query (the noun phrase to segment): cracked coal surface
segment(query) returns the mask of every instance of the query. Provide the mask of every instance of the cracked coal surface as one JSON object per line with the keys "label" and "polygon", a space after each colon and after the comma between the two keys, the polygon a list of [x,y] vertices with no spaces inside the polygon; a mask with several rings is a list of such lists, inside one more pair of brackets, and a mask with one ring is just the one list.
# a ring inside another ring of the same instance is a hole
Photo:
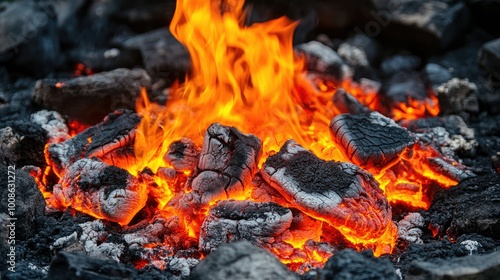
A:
{"label": "cracked coal surface", "polygon": [[404,128],[399,126],[392,120],[377,113],[369,114],[345,114],[335,117],[330,124],[331,131],[335,140],[351,160],[355,163],[365,167],[381,167],[385,166],[405,150],[413,145],[415,141],[414,137]]}

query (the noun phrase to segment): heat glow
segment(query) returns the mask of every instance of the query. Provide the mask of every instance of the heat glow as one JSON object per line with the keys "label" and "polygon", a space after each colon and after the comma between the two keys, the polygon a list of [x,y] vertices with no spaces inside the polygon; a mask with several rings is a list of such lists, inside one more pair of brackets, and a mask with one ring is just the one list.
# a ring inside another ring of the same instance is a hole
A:
{"label": "heat glow", "polygon": [[[244,0],[217,1],[195,0],[177,0],[177,8],[170,26],[171,33],[185,45],[191,56],[192,68],[184,84],[177,84],[170,89],[168,100],[164,107],[148,102],[144,91],[136,109],[142,117],[136,136],[135,149],[138,164],[126,168],[136,176],[147,167],[155,173],[161,167],[170,167],[162,159],[171,143],[184,137],[191,139],[200,147],[203,142],[203,137],[208,126],[215,122],[236,127],[245,133],[254,134],[262,140],[263,152],[259,166],[261,166],[267,157],[277,152],[286,140],[292,139],[321,158],[327,160],[349,161],[332,142],[328,124],[338,112],[332,102],[333,91],[328,90],[328,86],[307,80],[304,59],[294,53],[292,43],[293,32],[297,24],[284,17],[262,23],[255,23],[249,26],[245,25]],[[413,159],[400,159],[404,164],[400,174],[383,170],[370,170],[375,176],[390,201],[404,201],[415,207],[428,207],[428,202],[423,198],[422,185],[417,183],[427,169],[411,163]],[[175,192],[169,182],[159,177],[154,177],[157,188],[149,193],[156,199],[166,215],[179,216],[179,224],[190,238],[197,239],[202,220],[192,217],[183,217],[181,213],[165,205],[173,198]],[[373,248],[376,255],[391,252],[396,240],[395,226],[389,220],[386,232],[378,236],[370,236],[369,232],[362,236],[346,235],[345,238],[360,248]],[[344,87],[364,104],[376,104],[376,93],[364,93],[352,81],[345,81],[336,87]],[[323,264],[329,256],[311,250],[304,259],[286,260],[279,252],[275,252],[286,264],[310,261]],[[420,112],[411,106],[418,104],[410,103],[394,111],[397,118],[419,118],[425,111]],[[302,248],[308,238],[290,237],[289,244],[295,248]],[[407,182],[410,186],[408,193],[392,187]],[[312,238],[320,242],[321,229]],[[427,155],[418,151],[413,154],[414,158]],[[251,199],[248,194],[233,199]],[[207,214],[205,209],[198,213],[202,217]],[[431,174],[429,180],[437,179]],[[415,172],[420,168],[425,170]]]}

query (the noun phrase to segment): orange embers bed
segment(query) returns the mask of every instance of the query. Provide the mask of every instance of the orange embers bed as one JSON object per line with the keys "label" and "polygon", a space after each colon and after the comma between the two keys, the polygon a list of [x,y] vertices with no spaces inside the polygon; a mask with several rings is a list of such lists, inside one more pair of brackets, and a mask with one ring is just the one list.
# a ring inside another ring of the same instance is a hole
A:
{"label": "orange embers bed", "polygon": [[[331,100],[336,88],[343,87],[362,103],[373,110],[381,109],[376,92],[364,92],[358,84],[347,80],[334,85],[326,81],[311,81],[307,78],[303,58],[296,56],[292,46],[292,37],[296,24],[284,17],[262,23],[245,26],[244,0],[213,1],[199,0],[177,0],[176,11],[169,28],[176,38],[185,45],[191,55],[192,69],[184,84],[177,84],[170,89],[168,100],[165,106],[150,103],[144,90],[137,104],[137,112],[143,117],[135,135],[134,164],[119,166],[138,178],[138,182],[158,203],[158,211],[170,221],[172,234],[166,234],[165,246],[187,248],[200,239],[200,227],[219,198],[215,198],[198,209],[183,209],[175,207],[179,194],[188,195],[192,190],[181,187],[192,175],[190,169],[177,174],[176,182],[172,182],[168,176],[158,176],[159,170],[172,167],[164,160],[164,156],[173,142],[185,137],[191,139],[198,146],[202,145],[206,129],[214,123],[235,127],[241,131],[257,136],[262,141],[261,154],[257,159],[259,168],[265,166],[266,159],[278,153],[287,140],[294,139],[296,143],[325,161],[350,162],[348,158],[332,140],[329,126],[331,121],[339,112]],[[281,240],[289,246],[290,250],[270,248],[281,260],[292,268],[297,268],[301,264],[322,265],[331,254],[313,246],[309,242],[337,242],[329,236],[333,228],[357,249],[370,248],[378,255],[391,252],[396,242],[397,230],[391,219],[390,209],[383,215],[370,204],[346,199],[337,205],[339,209],[361,209],[356,215],[365,220],[376,219],[379,226],[375,233],[369,230],[359,231],[363,227],[350,219],[349,212],[344,222],[310,212],[289,201],[280,205],[301,210],[310,221],[290,235],[284,235]],[[437,151],[416,144],[411,152],[405,153],[383,168],[365,167],[378,180],[371,185],[385,202],[403,202],[414,207],[426,208],[430,205],[424,190],[431,181],[445,187],[455,185],[455,181],[432,170],[425,159],[436,156]],[[436,115],[439,111],[436,98],[431,95],[423,102],[409,102],[393,109],[392,116],[397,119],[413,119],[428,115]],[[252,192],[256,186],[248,184],[242,192],[227,194],[232,200],[252,200]],[[143,172],[147,167],[153,175]]]}
{"label": "orange embers bed", "polygon": [[[170,28],[175,37],[186,46],[192,58],[192,70],[184,84],[174,86],[170,91],[169,99],[165,107],[149,103],[146,98],[138,101],[138,111],[143,118],[136,135],[135,152],[139,164],[128,169],[133,174],[139,174],[146,166],[155,173],[161,167],[169,167],[162,158],[172,142],[186,137],[201,145],[207,127],[216,122],[235,127],[244,132],[253,134],[262,140],[263,152],[259,166],[271,155],[277,152],[287,139],[292,139],[321,158],[327,160],[347,161],[331,140],[329,124],[336,113],[329,94],[316,90],[315,85],[305,78],[304,62],[294,54],[292,43],[293,32],[296,24],[285,17],[249,26],[244,25],[243,1],[179,1]],[[386,222],[387,230],[374,234],[366,233],[346,237],[360,246],[373,248],[377,255],[390,253],[396,238],[395,227],[390,219]],[[197,237],[202,219],[184,216],[177,210],[166,206],[164,215],[178,215],[189,237]],[[168,182],[156,176],[154,180],[159,187],[154,192],[161,208],[173,198],[174,192]],[[313,250],[296,262],[304,262],[308,259],[323,262],[327,259]],[[300,248],[305,244],[306,238],[289,238],[290,245]],[[251,199],[249,194],[240,195],[236,199]],[[206,208],[197,213],[203,218]],[[318,241],[321,234],[309,237]],[[349,232],[349,224],[343,232]],[[296,261],[287,259],[287,264]]]}

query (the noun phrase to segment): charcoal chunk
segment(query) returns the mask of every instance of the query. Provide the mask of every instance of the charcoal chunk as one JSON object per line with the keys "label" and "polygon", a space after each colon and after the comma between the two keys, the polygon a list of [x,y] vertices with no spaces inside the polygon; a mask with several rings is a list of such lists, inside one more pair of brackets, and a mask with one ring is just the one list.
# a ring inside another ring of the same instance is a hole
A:
{"label": "charcoal chunk", "polygon": [[[96,157],[103,158],[107,155],[115,155],[119,157],[120,150],[132,145],[135,138],[135,130],[140,121],[140,117],[131,111],[118,111],[107,116],[104,121],[83,131],[74,137],[63,142],[49,145],[48,150],[48,157],[54,170],[57,174],[62,175],[68,167],[81,158],[87,158]],[[113,156],[105,161],[113,163]]]}
{"label": "charcoal chunk", "polygon": [[436,260],[432,262],[415,262],[411,265],[405,279],[412,280],[421,280],[426,279],[439,280],[443,279],[451,280],[474,279],[496,279],[500,273],[500,252],[496,252],[485,255],[476,255],[450,259],[446,260]]}
{"label": "charcoal chunk", "polygon": [[421,77],[420,73],[408,71],[406,72],[400,72],[396,75],[391,76],[382,89],[383,96],[388,103],[389,108],[393,106],[397,103],[404,103],[410,100],[424,100],[427,96],[427,90],[424,82]]}
{"label": "charcoal chunk", "polygon": [[211,125],[207,130],[204,141],[198,166],[199,173],[195,175],[192,184],[192,188],[195,193],[200,196],[200,200],[202,204],[206,204],[213,200],[222,199],[228,199],[232,195],[240,195],[244,193],[245,186],[249,185],[253,177],[257,171],[257,165],[261,152],[261,144],[259,139],[252,135],[243,134],[233,127],[226,127],[217,123]]}
{"label": "charcoal chunk", "polygon": [[388,76],[396,75],[402,71],[409,71],[416,70],[420,63],[420,58],[416,56],[408,55],[396,55],[388,58],[381,62],[381,69],[384,74]]}
{"label": "charcoal chunk", "polygon": [[446,83],[453,78],[449,70],[438,64],[432,63],[428,63],[425,67],[423,71],[430,85],[434,90],[440,85]]}
{"label": "charcoal chunk", "polygon": [[424,3],[416,0],[399,1],[399,0],[386,1],[386,8],[372,13],[374,20],[384,27],[382,31],[383,35],[391,39],[391,41],[398,41],[419,52],[425,54],[434,53],[448,48],[459,39],[462,33],[469,23],[469,11],[466,5],[460,1],[452,1],[438,0],[428,1]]}
{"label": "charcoal chunk", "polygon": [[329,47],[319,42],[315,41],[310,41],[310,42],[297,46],[296,50],[306,56],[307,65],[308,71],[316,71],[316,72],[329,74],[340,80],[347,78],[352,75],[352,70],[349,68],[335,51]]}
{"label": "charcoal chunk", "polygon": [[53,197],[54,203],[62,208],[69,207],[98,218],[102,218],[125,225],[129,223],[135,215],[145,206],[147,198],[147,193],[146,186],[140,183],[138,179],[129,174],[126,170],[113,166],[109,166],[102,162],[89,159],[82,159],[77,161],[69,167],[67,172],[53,188]]}
{"label": "charcoal chunk", "polygon": [[500,177],[496,174],[489,174],[465,180],[453,188],[445,191],[438,191],[434,197],[434,202],[426,213],[422,214],[430,223],[438,226],[439,235],[446,232],[455,236],[467,233],[479,233],[486,236],[490,236],[496,239],[500,238],[500,209],[498,206],[500,199]]}
{"label": "charcoal chunk", "polygon": [[479,104],[477,95],[478,89],[474,83],[470,83],[467,79],[461,80],[462,79],[453,78],[453,79],[442,85],[437,88],[436,92],[440,105],[442,115],[457,114],[468,116],[469,113],[475,113],[479,112]]}
{"label": "charcoal chunk", "polygon": [[322,270],[320,270],[318,280],[347,280],[351,279],[370,280],[380,279],[389,280],[396,280],[400,279],[394,267],[389,261],[381,259],[375,258],[370,250],[359,253],[349,249],[335,253],[327,262]]}
{"label": "charcoal chunk", "polygon": [[241,241],[219,246],[219,248],[210,254],[197,265],[193,270],[191,274],[187,279],[190,280],[202,280],[237,279],[260,280],[289,279],[291,280],[298,279],[297,275],[290,271],[273,255],[267,251],[254,246],[245,241]]}
{"label": "charcoal chunk", "polygon": [[500,80],[500,37],[483,45],[482,49],[480,51],[478,60],[480,66],[481,66],[493,74]]}
{"label": "charcoal chunk", "polygon": [[6,165],[10,164],[15,165],[19,168],[28,165],[33,165],[41,167],[45,166],[43,149],[47,140],[47,132],[39,125],[33,122],[15,121],[17,122],[0,124],[0,162]]}
{"label": "charcoal chunk", "polygon": [[334,140],[352,162],[365,167],[377,167],[381,168],[397,158],[402,153],[413,146],[415,139],[406,129],[398,125],[392,120],[376,112],[368,114],[361,114],[355,115],[347,114],[339,115],[332,120],[330,127]]}
{"label": "charcoal chunk", "polygon": [[290,227],[293,217],[292,212],[288,209],[274,203],[257,203],[249,201],[241,201],[228,200],[221,201],[211,208],[208,216],[203,223],[200,236],[200,249],[207,252],[215,250],[219,245],[236,241],[246,240],[256,245],[264,243],[272,243],[275,237],[281,234]]}
{"label": "charcoal chunk", "polygon": [[[0,192],[2,199],[0,202],[0,212],[8,214],[12,218],[18,218],[15,221],[15,236],[16,240],[25,240],[33,236],[37,232],[36,221],[42,217],[45,213],[45,200],[33,178],[27,173],[21,170],[16,170],[12,173],[7,171],[13,171],[13,168],[9,168],[0,164],[0,170],[2,178],[0,181]],[[13,205],[9,205],[8,198],[11,198],[12,194],[15,194]]]}
{"label": "charcoal chunk", "polygon": [[167,28],[161,28],[130,38],[119,44],[127,49],[138,50],[141,52],[143,59],[143,63],[149,73],[154,73],[157,75],[164,75],[166,79],[174,80],[177,78],[181,78],[191,69],[191,64],[189,55],[186,49],[171,33]]}
{"label": "charcoal chunk", "polygon": [[347,239],[355,237],[360,239],[367,238],[377,238],[394,228],[391,221],[391,211],[387,201],[374,178],[369,174],[353,164],[321,160],[292,140],[288,140],[277,154],[269,157],[266,161],[261,172],[263,178],[285,198],[289,203],[310,216],[322,219],[346,235]]}
{"label": "charcoal chunk", "polygon": [[343,89],[337,89],[333,97],[333,102],[340,113],[362,114],[366,114],[371,112],[371,110],[362,104],[353,96],[347,92]]}
{"label": "charcoal chunk", "polygon": [[95,74],[91,76],[79,77],[64,81],[49,79],[40,80],[36,83],[34,99],[36,103],[48,109],[56,110],[62,114],[86,124],[95,124],[108,114],[120,108],[131,109],[135,109],[135,102],[139,94],[142,87],[151,88],[151,78],[144,70],[140,69],[129,70],[127,69],[117,69],[112,71]]}

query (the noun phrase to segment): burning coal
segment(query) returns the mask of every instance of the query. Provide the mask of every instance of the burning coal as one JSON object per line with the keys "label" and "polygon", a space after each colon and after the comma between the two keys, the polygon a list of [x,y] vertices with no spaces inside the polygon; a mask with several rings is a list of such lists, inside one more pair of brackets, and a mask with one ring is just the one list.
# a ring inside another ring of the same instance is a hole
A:
{"label": "burning coal", "polygon": [[373,250],[377,256],[392,252],[397,238],[397,229],[392,219],[391,203],[402,203],[412,208],[428,208],[432,194],[430,186],[452,187],[461,180],[473,175],[457,162],[444,156],[394,121],[436,115],[439,111],[436,98],[431,92],[426,96],[410,96],[402,100],[392,99],[390,109],[371,91],[354,82],[347,76],[335,82],[310,75],[306,69],[313,58],[295,53],[292,46],[292,36],[296,23],[284,18],[246,26],[242,0],[196,1],[179,0],[170,28],[176,38],[186,46],[192,58],[192,69],[185,82],[171,88],[167,103],[163,106],[149,102],[145,90],[137,103],[137,114],[129,111],[112,113],[101,124],[87,129],[65,141],[48,145],[45,152],[49,169],[57,175],[59,182],[52,187],[42,186],[48,180],[38,180],[51,206],[62,210],[69,207],[97,218],[128,225],[141,210],[148,209],[162,220],[161,231],[168,232],[163,239],[141,245],[166,247],[171,251],[195,249],[206,255],[223,243],[245,239],[274,253],[285,263],[296,269],[302,265],[321,266],[333,252],[340,238],[351,248]]}

